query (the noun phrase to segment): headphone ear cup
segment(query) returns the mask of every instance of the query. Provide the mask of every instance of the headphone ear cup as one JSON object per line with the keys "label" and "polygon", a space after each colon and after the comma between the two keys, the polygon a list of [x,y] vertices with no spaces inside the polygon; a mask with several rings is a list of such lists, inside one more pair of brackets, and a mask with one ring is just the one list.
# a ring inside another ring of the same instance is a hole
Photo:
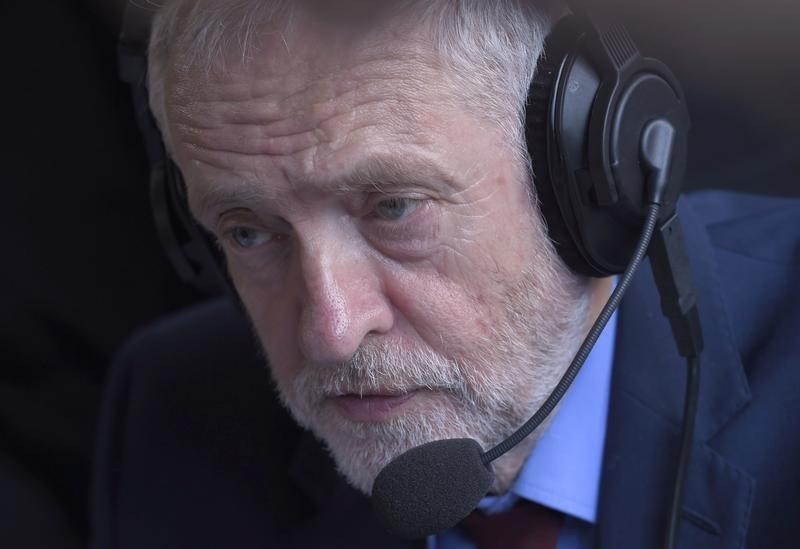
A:
{"label": "headphone ear cup", "polygon": [[534,187],[540,211],[546,225],[548,236],[562,260],[573,272],[586,276],[601,276],[587,262],[581,253],[565,218],[563,209],[558,200],[556,185],[564,186],[569,184],[560,174],[556,165],[550,159],[559,154],[555,147],[552,115],[554,111],[556,98],[556,84],[568,50],[564,45],[565,32],[557,28],[545,43],[545,53],[539,61],[535,76],[530,86],[526,109],[526,136],[528,152],[531,160]]}
{"label": "headphone ear cup", "polygon": [[232,292],[232,288],[221,252],[211,236],[195,220],[190,211],[186,194],[186,189],[180,169],[165,153],[165,159],[158,169],[162,170],[162,176],[153,179],[152,197],[154,215],[161,220],[157,225],[166,253],[181,278],[206,295],[219,295]]}
{"label": "headphone ear cup", "polygon": [[665,66],[655,60],[643,58],[622,27],[615,27],[601,36],[590,21],[570,15],[558,23],[546,41],[545,52],[530,87],[526,116],[526,136],[540,208],[551,240],[562,259],[573,272],[590,277],[602,277],[623,273],[638,242],[640,227],[646,212],[648,167],[642,162],[643,138],[646,129],[657,120],[672,129],[675,137],[670,155],[669,184],[664,194],[664,210],[669,211],[677,201],[686,161],[689,119],[680,86]]}
{"label": "headphone ear cup", "polygon": [[533,172],[533,183],[540,212],[544,220],[549,238],[563,261],[573,270],[580,270],[581,258],[561,213],[553,187],[558,182],[553,179],[548,160],[548,129],[549,107],[555,81],[557,68],[548,62],[542,62],[539,66],[529,92],[526,116],[526,131],[527,145]]}

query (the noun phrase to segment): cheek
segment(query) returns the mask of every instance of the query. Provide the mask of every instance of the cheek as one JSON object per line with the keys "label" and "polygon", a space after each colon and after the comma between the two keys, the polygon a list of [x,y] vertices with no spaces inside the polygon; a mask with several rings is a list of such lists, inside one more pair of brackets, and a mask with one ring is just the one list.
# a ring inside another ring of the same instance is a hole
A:
{"label": "cheek", "polygon": [[520,282],[536,258],[535,249],[543,244],[528,211],[522,205],[515,220],[496,212],[505,222],[500,223],[494,214],[481,219],[482,227],[473,227],[481,237],[473,240],[456,238],[449,241],[424,269],[410,269],[388,278],[387,294],[417,337],[424,341],[435,350],[450,358],[469,358],[469,354],[480,350],[487,351],[496,328],[508,322],[508,291]]}
{"label": "cheek", "polygon": [[484,252],[494,263],[498,271],[508,273],[512,278],[526,267],[535,255],[534,251],[543,249],[545,236],[539,217],[523,185],[498,178],[495,184],[497,189],[494,205],[481,220],[481,233],[487,236],[482,242]]}
{"label": "cheek", "polygon": [[436,272],[407,274],[392,278],[387,285],[387,294],[399,312],[399,317],[406,326],[398,326],[399,331],[410,332],[410,337],[422,341],[435,351],[450,359],[467,358],[477,341],[483,340],[490,335],[492,323],[499,319],[502,307],[497,299],[492,298],[485,288],[489,282],[480,282],[476,276],[469,282],[456,282]]}

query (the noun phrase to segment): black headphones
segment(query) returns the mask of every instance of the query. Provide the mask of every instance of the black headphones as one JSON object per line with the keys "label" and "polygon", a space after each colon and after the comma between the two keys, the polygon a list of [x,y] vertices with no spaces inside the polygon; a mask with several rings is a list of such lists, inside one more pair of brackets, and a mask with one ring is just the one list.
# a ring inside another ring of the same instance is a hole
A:
{"label": "black headphones", "polygon": [[622,273],[628,264],[639,235],[644,215],[647,191],[646,138],[654,124],[668,124],[674,132],[668,190],[662,204],[664,215],[672,215],[686,168],[689,121],[688,111],[681,88],[668,68],[660,62],[642,57],[626,30],[616,23],[603,30],[584,17],[571,16],[559,22],[547,40],[545,53],[530,89],[527,116],[527,141],[542,212],[548,225],[550,236],[567,265],[576,272],[589,276],[606,276]]}
{"label": "black headphones", "polygon": [[[648,172],[644,156],[648,131],[656,124],[669,127],[673,144],[668,187],[662,203],[662,216],[673,213],[686,166],[689,119],[684,95],[669,68],[657,61],[642,57],[626,30],[615,22],[604,28],[586,15],[571,15],[560,21],[549,36],[527,102],[526,135],[540,206],[551,238],[564,261],[573,271],[587,276],[602,277],[622,273],[630,260],[645,216]],[[212,238],[193,220],[187,205],[185,186],[177,166],[169,159],[149,109],[147,86],[147,48],[152,11],[132,1],[128,6],[120,42],[120,69],[122,78],[132,86],[138,121],[145,139],[151,166],[151,200],[158,231],[166,253],[182,279],[209,293],[219,293],[226,285],[222,258]]]}
{"label": "black headphones", "polygon": [[148,67],[147,61],[150,30],[154,7],[141,2],[128,0],[118,45],[118,61],[120,78],[131,86],[136,117],[143,139],[150,166],[150,178],[149,185],[152,212],[162,247],[174,269],[182,280],[208,295],[233,294],[233,289],[224,266],[224,258],[214,239],[195,221],[189,209],[185,183],[178,167],[169,156],[160,132],[150,109],[147,82]]}

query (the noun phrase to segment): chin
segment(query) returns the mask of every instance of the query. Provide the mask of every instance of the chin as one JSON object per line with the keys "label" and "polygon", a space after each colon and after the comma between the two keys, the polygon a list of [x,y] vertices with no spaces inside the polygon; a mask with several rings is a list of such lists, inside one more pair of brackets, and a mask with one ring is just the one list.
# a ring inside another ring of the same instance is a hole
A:
{"label": "chin", "polygon": [[324,443],[335,462],[339,472],[354,488],[369,496],[376,477],[385,466],[398,456],[414,447],[439,439],[470,437],[461,426],[461,421],[453,421],[452,407],[440,405],[440,412],[432,414],[428,406],[417,404],[380,421],[355,421],[337,413],[324,414],[310,426],[313,433]]}

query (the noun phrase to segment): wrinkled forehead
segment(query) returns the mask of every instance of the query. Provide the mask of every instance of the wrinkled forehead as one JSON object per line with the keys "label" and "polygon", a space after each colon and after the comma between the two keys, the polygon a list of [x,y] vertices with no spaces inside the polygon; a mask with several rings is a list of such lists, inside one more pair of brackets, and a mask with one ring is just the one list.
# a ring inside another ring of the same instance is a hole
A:
{"label": "wrinkled forehead", "polygon": [[305,31],[288,35],[270,30],[260,33],[247,59],[235,57],[216,62],[210,69],[193,67],[175,70],[167,81],[167,110],[171,125],[178,121],[189,122],[193,119],[203,126],[204,122],[236,125],[243,130],[243,123],[260,124],[266,129],[282,130],[268,125],[277,123],[296,126],[295,131],[306,131],[316,126],[325,131],[323,124],[354,111],[352,116],[363,116],[370,112],[387,123],[401,122],[394,117],[402,116],[406,131],[422,130],[419,124],[422,106],[453,106],[458,104],[454,85],[446,69],[424,43],[392,36],[388,33],[355,36],[342,33],[337,26],[312,32]]}
{"label": "wrinkled forehead", "polygon": [[[291,21],[292,29],[285,24],[261,27],[248,59],[231,57],[207,70],[198,67],[176,70],[168,87],[169,128],[177,146],[174,154],[194,188],[223,181],[269,180],[274,191],[305,188],[326,189],[336,187],[329,182],[348,181],[348,171],[370,159],[408,163],[414,156],[419,163],[430,154],[441,154],[445,127],[473,128],[474,119],[454,104],[451,84],[429,45],[397,27],[348,33],[345,25],[312,19]],[[442,172],[470,168],[470,162],[453,159],[454,166],[442,166],[441,160],[428,159]],[[406,165],[404,179],[413,168]],[[374,174],[371,168],[358,173]],[[382,180],[390,170],[381,170]]]}

